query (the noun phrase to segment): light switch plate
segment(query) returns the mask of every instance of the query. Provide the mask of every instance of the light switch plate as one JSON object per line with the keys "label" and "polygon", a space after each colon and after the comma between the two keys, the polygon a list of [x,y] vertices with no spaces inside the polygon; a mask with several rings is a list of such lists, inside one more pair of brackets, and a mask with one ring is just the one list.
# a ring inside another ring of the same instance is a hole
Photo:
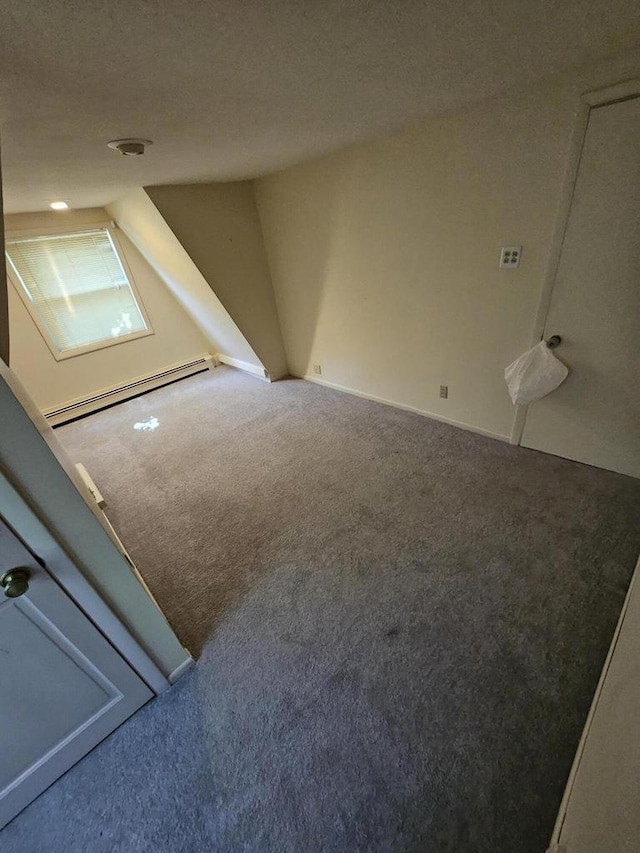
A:
{"label": "light switch plate", "polygon": [[503,268],[514,269],[519,267],[522,251],[522,246],[508,246],[506,247],[502,247],[501,251],[499,268]]}

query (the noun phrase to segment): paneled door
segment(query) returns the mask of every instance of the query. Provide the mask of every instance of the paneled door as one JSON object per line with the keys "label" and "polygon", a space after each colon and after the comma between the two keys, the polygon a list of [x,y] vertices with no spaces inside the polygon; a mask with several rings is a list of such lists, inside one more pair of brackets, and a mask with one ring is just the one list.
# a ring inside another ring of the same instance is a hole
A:
{"label": "paneled door", "polygon": [[7,525],[0,518],[0,828],[4,825],[84,755],[152,697],[153,693],[75,604]]}

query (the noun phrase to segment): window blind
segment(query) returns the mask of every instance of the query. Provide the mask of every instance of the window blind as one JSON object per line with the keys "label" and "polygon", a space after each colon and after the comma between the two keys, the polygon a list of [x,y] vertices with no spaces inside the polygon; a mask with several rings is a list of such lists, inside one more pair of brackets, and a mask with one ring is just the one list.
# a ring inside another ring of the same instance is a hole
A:
{"label": "window blind", "polygon": [[40,322],[60,353],[146,330],[146,325],[108,230],[104,228],[63,235],[8,239],[6,245],[7,256],[20,283],[24,289]]}

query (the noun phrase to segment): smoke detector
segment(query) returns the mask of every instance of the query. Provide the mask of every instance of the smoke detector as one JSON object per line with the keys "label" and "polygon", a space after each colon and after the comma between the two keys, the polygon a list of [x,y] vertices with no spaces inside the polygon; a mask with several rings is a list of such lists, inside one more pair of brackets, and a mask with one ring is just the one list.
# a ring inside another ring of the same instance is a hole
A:
{"label": "smoke detector", "polygon": [[151,140],[136,138],[128,138],[124,139],[111,140],[108,144],[109,148],[119,151],[122,155],[129,156],[138,156],[144,154],[145,147],[153,144]]}

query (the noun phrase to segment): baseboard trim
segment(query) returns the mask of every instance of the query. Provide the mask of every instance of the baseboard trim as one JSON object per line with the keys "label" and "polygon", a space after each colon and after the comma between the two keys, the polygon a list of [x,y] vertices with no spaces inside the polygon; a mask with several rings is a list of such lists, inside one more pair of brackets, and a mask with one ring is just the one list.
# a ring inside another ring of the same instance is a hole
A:
{"label": "baseboard trim", "polygon": [[195,665],[195,661],[193,657],[190,656],[184,661],[169,674],[168,679],[169,683],[172,685],[181,677]]}
{"label": "baseboard trim", "polygon": [[492,432],[479,427],[442,416],[429,411],[401,403],[331,382],[314,375],[301,374],[292,374],[297,378],[312,382],[338,391],[393,407],[416,414],[472,432],[494,439],[509,443],[512,436]]}
{"label": "baseboard trim", "polygon": [[215,355],[219,362],[236,368],[251,374],[264,381],[270,382],[271,378],[267,370],[263,367],[246,362],[224,354],[219,353]]}
{"label": "baseboard trim", "polygon": [[157,372],[136,377],[126,382],[100,390],[91,395],[69,401],[60,406],[46,410],[42,412],[51,426],[56,426],[82,416],[178,380],[203,371],[209,369],[212,363],[210,354],[204,354],[189,361],[170,365]]}
{"label": "baseboard trim", "polygon": [[92,478],[85,467],[82,463],[76,463],[75,467],[79,475],[82,479],[86,487],[93,497],[99,508],[103,511],[106,504],[105,500]]}

